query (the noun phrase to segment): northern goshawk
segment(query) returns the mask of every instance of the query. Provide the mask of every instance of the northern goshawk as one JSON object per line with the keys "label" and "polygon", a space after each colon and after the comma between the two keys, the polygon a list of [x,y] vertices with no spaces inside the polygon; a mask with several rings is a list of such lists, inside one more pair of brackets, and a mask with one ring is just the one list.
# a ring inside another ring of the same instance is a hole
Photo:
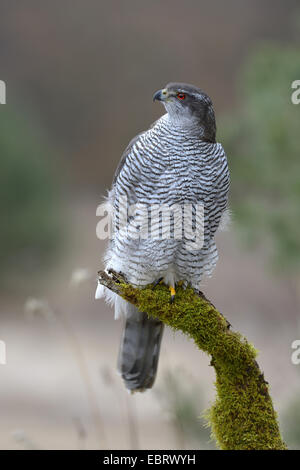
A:
{"label": "northern goshawk", "polygon": [[[221,219],[226,219],[229,182],[229,173],[226,156],[221,144],[216,142],[216,129],[214,109],[210,97],[197,87],[182,83],[169,83],[165,88],[155,93],[153,99],[162,102],[167,112],[146,131],[136,136],[127,147],[118,166],[108,200],[114,210],[114,232],[105,256],[105,269],[123,273],[131,284],[141,286],[162,281],[170,287],[170,301],[176,300],[176,283],[180,280],[198,290],[202,279],[212,273],[218,258],[214,237],[217,230],[221,225]],[[117,317],[122,313],[126,317],[119,355],[119,370],[129,391],[141,391],[151,387],[155,380],[163,328],[163,324],[112,293],[98,284],[96,298],[103,296],[114,302]],[[168,218],[162,212],[169,208]],[[120,224],[121,219],[126,223]]]}

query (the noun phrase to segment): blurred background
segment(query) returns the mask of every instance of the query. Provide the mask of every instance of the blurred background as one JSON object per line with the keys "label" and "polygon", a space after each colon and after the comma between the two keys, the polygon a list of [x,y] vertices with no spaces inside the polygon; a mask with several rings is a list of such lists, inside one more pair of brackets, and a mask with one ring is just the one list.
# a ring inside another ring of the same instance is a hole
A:
{"label": "blurred background", "polygon": [[7,342],[7,365],[0,365],[0,449],[38,448],[43,449],[140,449],[213,448],[208,429],[203,426],[202,414],[214,398],[214,374],[207,357],[182,335],[167,331],[163,340],[158,377],[154,388],[145,394],[129,396],[115,371],[121,323],[114,321],[112,310],[101,301],[94,300],[97,271],[102,267],[102,255],[105,244],[96,238],[96,208],[106,193],[122,152],[131,138],[164,113],[160,106],[152,103],[152,93],[170,81],[190,82],[204,89],[213,99],[217,118],[218,140],[224,144],[232,174],[231,203],[233,218],[229,231],[218,234],[220,260],[212,278],[203,284],[203,290],[237,330],[244,334],[259,351],[258,360],[270,385],[275,407],[279,414],[284,437],[290,447],[300,449],[300,367],[291,363],[292,342],[300,337],[300,226],[299,131],[300,107],[291,103],[291,83],[300,78],[300,10],[298,0],[212,0],[208,1],[148,0],[78,0],[26,1],[2,0],[0,24],[0,77],[7,85],[7,105],[0,105],[0,196],[1,218],[0,243],[0,340]]}

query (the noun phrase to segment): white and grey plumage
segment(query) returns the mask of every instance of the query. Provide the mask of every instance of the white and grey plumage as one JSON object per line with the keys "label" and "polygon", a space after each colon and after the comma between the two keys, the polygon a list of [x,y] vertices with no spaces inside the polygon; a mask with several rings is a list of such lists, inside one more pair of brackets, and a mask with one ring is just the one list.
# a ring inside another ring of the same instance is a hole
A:
{"label": "white and grey plumage", "polygon": [[[202,248],[192,250],[187,248],[186,237],[162,239],[150,233],[147,238],[137,237],[133,238],[122,230],[116,231],[106,253],[106,268],[124,273],[130,283],[140,286],[154,282],[161,278],[169,286],[174,288],[178,280],[183,281],[198,289],[204,276],[211,274],[216,264],[218,256],[214,236],[227,209],[227,200],[229,185],[229,174],[226,156],[221,144],[215,141],[216,130],[214,113],[211,100],[205,93],[196,87],[181,83],[171,83],[154,95],[154,99],[163,102],[167,112],[147,130],[132,140],[123,155],[116,173],[109,199],[116,210],[120,210],[119,201],[126,196],[129,205],[137,204],[148,208],[154,205],[183,206],[187,204],[195,205],[201,203],[204,208],[204,239]],[[125,327],[119,357],[119,368],[127,388],[131,390],[143,390],[152,386],[155,378],[163,326],[161,322],[148,318],[146,313],[141,312],[121,299],[111,297],[107,290],[106,295],[114,300],[117,316],[122,310],[125,315]],[[138,219],[139,213],[138,208],[129,219],[131,223]],[[98,288],[97,297],[101,296],[103,288]]]}

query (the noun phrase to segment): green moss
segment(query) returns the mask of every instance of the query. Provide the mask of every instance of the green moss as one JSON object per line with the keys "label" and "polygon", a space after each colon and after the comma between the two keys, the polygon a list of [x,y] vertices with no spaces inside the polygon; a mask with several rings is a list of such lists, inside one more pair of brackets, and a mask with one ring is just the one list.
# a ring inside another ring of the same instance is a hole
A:
{"label": "green moss", "polygon": [[268,386],[256,362],[256,350],[240,334],[231,331],[226,320],[207,299],[200,297],[190,288],[177,287],[175,303],[170,305],[170,294],[168,288],[163,285],[159,285],[153,289],[149,286],[143,289],[137,289],[122,282],[119,287],[124,298],[133,303],[142,311],[147,312],[149,316],[157,317],[172,329],[181,331],[193,339],[198,348],[204,351],[211,356],[211,364],[216,370],[216,401],[207,413],[207,418],[212,430],[212,435],[221,449],[287,449],[281,438],[276,416],[269,393]]}

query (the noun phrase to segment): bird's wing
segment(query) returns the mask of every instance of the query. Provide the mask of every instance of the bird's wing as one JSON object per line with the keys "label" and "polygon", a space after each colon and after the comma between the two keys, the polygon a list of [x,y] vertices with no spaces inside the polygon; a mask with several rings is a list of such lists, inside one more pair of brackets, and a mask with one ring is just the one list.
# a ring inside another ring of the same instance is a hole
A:
{"label": "bird's wing", "polygon": [[230,182],[230,176],[227,161],[226,155],[223,148],[223,166],[222,171],[219,172],[218,176],[215,181],[214,188],[214,196],[211,204],[209,210],[209,223],[210,233],[211,237],[213,237],[219,226],[222,217],[227,208],[228,200],[228,194]]}
{"label": "bird's wing", "polygon": [[122,155],[114,175],[113,181],[113,185],[115,184],[120,173],[126,161],[127,156],[129,155],[134,145],[145,132],[146,131],[143,131],[133,138],[129,143]]}
{"label": "bird's wing", "polygon": [[[141,136],[145,134],[146,131],[142,131],[142,132],[136,135],[129,143],[122,155],[114,175],[113,181],[113,185],[115,184],[120,173],[126,161],[127,156],[129,155],[135,143],[139,140]],[[155,122],[153,122],[149,128],[150,129],[157,123],[157,119]]]}

